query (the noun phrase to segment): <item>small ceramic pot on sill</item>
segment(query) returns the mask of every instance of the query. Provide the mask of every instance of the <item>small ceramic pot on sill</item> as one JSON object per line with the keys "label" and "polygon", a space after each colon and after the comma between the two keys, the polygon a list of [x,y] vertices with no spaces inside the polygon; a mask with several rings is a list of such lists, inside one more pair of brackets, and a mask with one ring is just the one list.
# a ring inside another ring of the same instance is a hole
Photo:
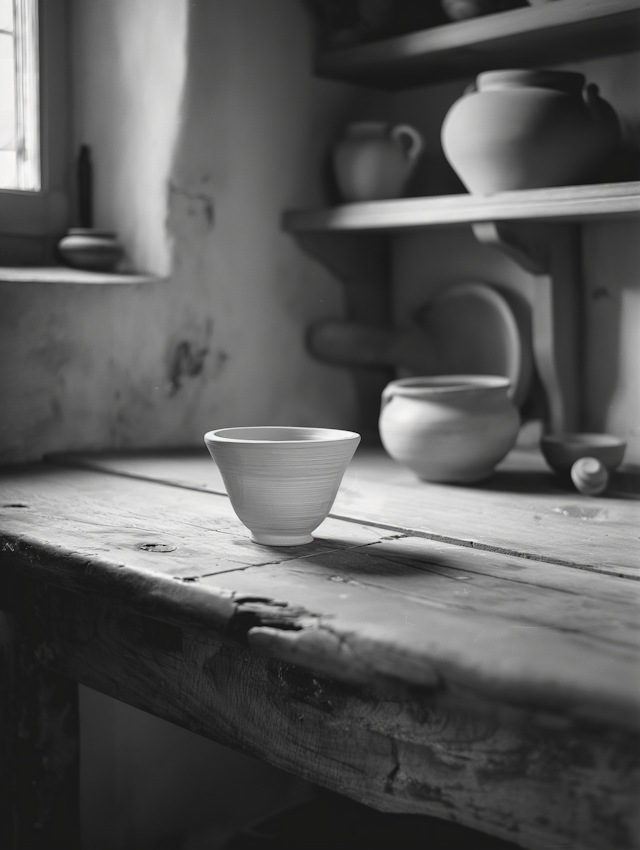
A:
{"label": "small ceramic pot on sill", "polygon": [[58,245],[58,250],[64,262],[71,267],[91,271],[113,272],[125,253],[117,240],[116,233],[92,228],[71,228]]}

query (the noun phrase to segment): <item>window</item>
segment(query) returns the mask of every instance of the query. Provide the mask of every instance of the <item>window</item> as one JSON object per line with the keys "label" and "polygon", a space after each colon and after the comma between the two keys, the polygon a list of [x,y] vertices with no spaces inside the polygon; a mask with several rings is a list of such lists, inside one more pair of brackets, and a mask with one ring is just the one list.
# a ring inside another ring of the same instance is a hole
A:
{"label": "window", "polygon": [[40,164],[38,27],[37,0],[0,0],[0,189],[10,189],[26,191],[39,191],[41,187]]}
{"label": "window", "polygon": [[0,266],[49,265],[56,262],[55,246],[68,227],[70,215],[70,177],[71,173],[69,96],[70,92],[70,0],[0,0]]}

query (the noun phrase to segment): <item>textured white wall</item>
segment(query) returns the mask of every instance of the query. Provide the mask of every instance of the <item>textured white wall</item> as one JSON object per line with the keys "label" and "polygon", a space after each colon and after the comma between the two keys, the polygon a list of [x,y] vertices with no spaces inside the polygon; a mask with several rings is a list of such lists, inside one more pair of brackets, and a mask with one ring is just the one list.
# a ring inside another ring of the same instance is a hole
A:
{"label": "textured white wall", "polygon": [[[320,201],[322,161],[331,139],[351,107],[352,89],[313,79],[311,31],[301,2],[290,0],[72,0],[74,140],[91,145],[95,166],[95,226],[118,230],[132,267],[164,276],[163,282],[134,286],[80,286],[68,284],[0,284],[0,459],[5,462],[38,458],[51,451],[188,444],[202,445],[202,433],[215,426],[258,423],[353,426],[357,412],[350,375],[312,360],[304,349],[305,328],[311,320],[343,314],[343,288],[279,229],[283,208]],[[82,694],[83,830],[86,847],[140,850],[185,839],[190,847],[213,847],[226,828],[271,810],[306,793],[307,784],[83,688]]]}
{"label": "textured white wall", "polygon": [[357,418],[350,374],[315,362],[304,350],[304,332],[311,320],[343,314],[343,288],[279,229],[284,208],[320,201],[322,159],[353,98],[353,89],[313,78],[310,23],[299,0],[153,0],[76,0],[72,5],[74,52],[74,138],[91,146],[95,164],[96,226],[119,231],[132,266],[166,276],[164,282],[133,287],[1,284],[0,346],[3,413],[0,423],[0,458],[5,461],[27,460],[55,450],[198,444],[207,428],[236,424],[307,424],[353,427]]}

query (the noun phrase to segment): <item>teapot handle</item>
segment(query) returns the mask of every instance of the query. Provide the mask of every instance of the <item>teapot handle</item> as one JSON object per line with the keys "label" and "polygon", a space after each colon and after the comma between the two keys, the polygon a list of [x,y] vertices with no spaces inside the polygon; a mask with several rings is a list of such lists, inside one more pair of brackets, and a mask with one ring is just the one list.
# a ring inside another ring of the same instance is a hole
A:
{"label": "teapot handle", "polygon": [[391,138],[402,141],[403,137],[408,138],[409,144],[406,150],[408,161],[415,162],[421,153],[424,147],[424,143],[421,134],[414,128],[409,125],[401,124],[392,128],[391,133]]}

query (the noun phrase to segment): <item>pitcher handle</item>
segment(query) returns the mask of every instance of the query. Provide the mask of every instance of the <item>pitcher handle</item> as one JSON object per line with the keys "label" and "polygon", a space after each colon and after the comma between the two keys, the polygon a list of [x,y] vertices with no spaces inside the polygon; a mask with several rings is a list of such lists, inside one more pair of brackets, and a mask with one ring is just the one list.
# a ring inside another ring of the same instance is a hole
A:
{"label": "pitcher handle", "polygon": [[393,399],[394,393],[395,388],[391,385],[387,385],[383,390],[381,396],[381,410]]}
{"label": "pitcher handle", "polygon": [[598,85],[591,83],[586,86],[583,94],[586,104],[595,123],[605,128],[618,145],[621,141],[621,133],[619,120],[616,112],[612,106],[600,96]]}
{"label": "pitcher handle", "polygon": [[391,138],[400,140],[404,137],[409,140],[409,145],[406,150],[408,161],[414,163],[422,152],[424,146],[424,142],[422,136],[416,129],[409,125],[401,124],[392,128],[391,133]]}

